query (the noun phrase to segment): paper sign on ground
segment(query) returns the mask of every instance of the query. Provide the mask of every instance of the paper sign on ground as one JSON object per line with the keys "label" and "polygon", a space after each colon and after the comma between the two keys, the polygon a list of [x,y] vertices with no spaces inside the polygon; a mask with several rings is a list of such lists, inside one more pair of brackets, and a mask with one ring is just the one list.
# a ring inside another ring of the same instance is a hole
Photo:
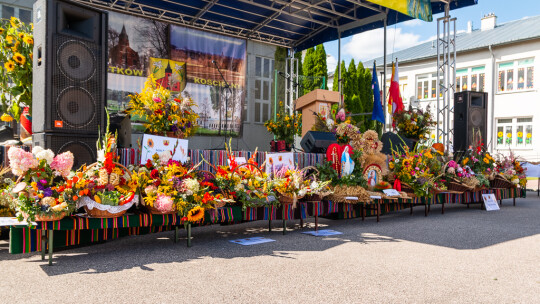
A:
{"label": "paper sign on ground", "polygon": [[234,240],[230,240],[230,242],[242,245],[252,245],[265,243],[270,242],[274,242],[275,240],[262,237],[251,237],[253,238],[240,239]]}
{"label": "paper sign on ground", "polygon": [[266,173],[269,174],[278,171],[285,166],[286,167],[293,168],[295,167],[294,158],[294,154],[290,152],[286,153],[267,153],[265,163]]}
{"label": "paper sign on ground", "polygon": [[[184,163],[188,160],[188,140],[183,139],[179,139],[161,136],[146,134],[144,134],[142,143],[141,164],[145,164],[148,159],[152,159],[152,156],[156,153],[160,153],[164,151],[169,151],[173,152],[175,145],[176,150],[172,158],[174,160]],[[176,147],[177,142],[179,143]]]}
{"label": "paper sign on ground", "polygon": [[393,189],[384,189],[383,192],[388,196],[400,196],[400,194],[397,190]]}
{"label": "paper sign on ground", "polygon": [[500,208],[498,204],[496,199],[495,194],[491,193],[492,194],[482,194],[482,196],[486,210],[489,211],[500,210]]}
{"label": "paper sign on ground", "polygon": [[324,230],[313,231],[303,232],[301,233],[308,234],[315,236],[324,236],[339,235],[343,233],[333,230],[328,229],[324,229]]}

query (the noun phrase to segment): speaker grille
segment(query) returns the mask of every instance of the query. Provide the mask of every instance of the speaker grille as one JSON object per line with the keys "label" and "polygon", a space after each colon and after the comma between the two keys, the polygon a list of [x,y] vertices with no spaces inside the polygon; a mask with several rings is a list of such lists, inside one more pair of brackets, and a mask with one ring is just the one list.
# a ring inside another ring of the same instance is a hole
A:
{"label": "speaker grille", "polygon": [[91,123],[94,119],[96,115],[96,104],[90,93],[83,88],[79,87],[70,87],[66,89],[59,95],[57,104],[58,114],[67,125],[75,128],[83,127]]}
{"label": "speaker grille", "polygon": [[69,151],[73,153],[74,157],[74,164],[73,168],[77,169],[78,168],[85,164],[89,165],[94,162],[96,158],[95,153],[92,149],[89,144],[83,141],[76,140],[78,141],[74,141],[64,142],[62,146],[58,149],[58,153],[61,153]]}
{"label": "speaker grille", "polygon": [[484,112],[483,114],[484,110],[482,109],[477,109],[471,108],[469,109],[470,115],[470,120],[471,126],[469,127],[478,127],[483,125],[484,121],[483,122]]}
{"label": "speaker grille", "polygon": [[[75,40],[71,37],[57,34],[52,37],[55,53],[52,82],[52,96],[55,100],[52,104],[52,109],[51,129],[59,132],[70,131],[86,134],[97,134],[98,128],[102,123],[105,104],[103,90],[100,84],[106,72],[100,63],[103,59],[100,47],[96,44],[85,41]],[[54,121],[63,121],[60,128]]]}
{"label": "speaker grille", "polygon": [[62,43],[57,52],[57,65],[65,76],[74,81],[88,81],[96,72],[96,66],[97,64],[95,55],[92,52],[83,42],[75,40],[70,40]]}

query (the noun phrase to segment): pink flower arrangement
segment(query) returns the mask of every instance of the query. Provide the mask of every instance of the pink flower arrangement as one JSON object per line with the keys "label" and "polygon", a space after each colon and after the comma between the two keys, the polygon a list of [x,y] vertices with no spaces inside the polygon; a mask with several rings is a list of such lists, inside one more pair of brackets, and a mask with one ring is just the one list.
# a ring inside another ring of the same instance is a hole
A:
{"label": "pink flower arrangement", "polygon": [[164,212],[169,212],[173,210],[173,205],[174,203],[171,197],[163,194],[158,194],[157,198],[153,206],[161,212],[166,213]]}
{"label": "pink flower arrangement", "polygon": [[346,114],[344,109],[342,109],[344,108],[340,109],[336,115],[336,120],[341,121],[345,121],[346,117]]}
{"label": "pink flower arrangement", "polygon": [[26,173],[29,169],[36,168],[39,164],[38,160],[34,156],[31,152],[27,152],[20,148],[13,147],[8,150],[8,157],[10,161],[10,166],[14,175],[21,176]]}
{"label": "pink flower arrangement", "polygon": [[69,175],[74,163],[74,157],[72,153],[68,151],[57,155],[53,160],[50,165],[50,166],[54,171],[55,169],[55,175],[61,175],[62,177],[66,177]]}

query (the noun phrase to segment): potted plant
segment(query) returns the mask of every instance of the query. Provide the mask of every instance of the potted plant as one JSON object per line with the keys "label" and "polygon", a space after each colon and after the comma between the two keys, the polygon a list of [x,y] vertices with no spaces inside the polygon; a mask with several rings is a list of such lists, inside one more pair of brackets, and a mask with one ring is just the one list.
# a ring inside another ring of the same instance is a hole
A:
{"label": "potted plant", "polygon": [[131,99],[127,111],[128,113],[145,121],[144,126],[147,132],[152,134],[178,138],[187,138],[195,133],[197,126],[197,118],[200,116],[192,109],[198,105],[189,97],[182,97],[181,95],[173,96],[171,92],[156,82],[156,80],[151,74],[145,83],[141,93],[130,95]]}
{"label": "potted plant", "polygon": [[302,124],[302,114],[290,114],[286,113],[284,105],[282,101],[280,101],[278,110],[275,119],[266,121],[264,124],[268,131],[274,135],[274,139],[271,143],[271,152],[291,151],[290,145],[293,143],[295,135],[301,136]]}

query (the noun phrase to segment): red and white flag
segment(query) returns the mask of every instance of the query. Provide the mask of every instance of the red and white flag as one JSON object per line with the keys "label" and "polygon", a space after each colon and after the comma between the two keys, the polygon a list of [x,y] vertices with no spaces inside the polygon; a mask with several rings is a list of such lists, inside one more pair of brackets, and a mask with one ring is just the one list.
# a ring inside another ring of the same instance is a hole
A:
{"label": "red and white flag", "polygon": [[[388,109],[389,113],[393,115],[395,112],[403,110],[404,108],[399,88],[398,64],[396,59],[396,63],[392,65],[392,75],[390,87],[389,92],[388,105]],[[392,125],[395,129],[395,123],[393,119]]]}

